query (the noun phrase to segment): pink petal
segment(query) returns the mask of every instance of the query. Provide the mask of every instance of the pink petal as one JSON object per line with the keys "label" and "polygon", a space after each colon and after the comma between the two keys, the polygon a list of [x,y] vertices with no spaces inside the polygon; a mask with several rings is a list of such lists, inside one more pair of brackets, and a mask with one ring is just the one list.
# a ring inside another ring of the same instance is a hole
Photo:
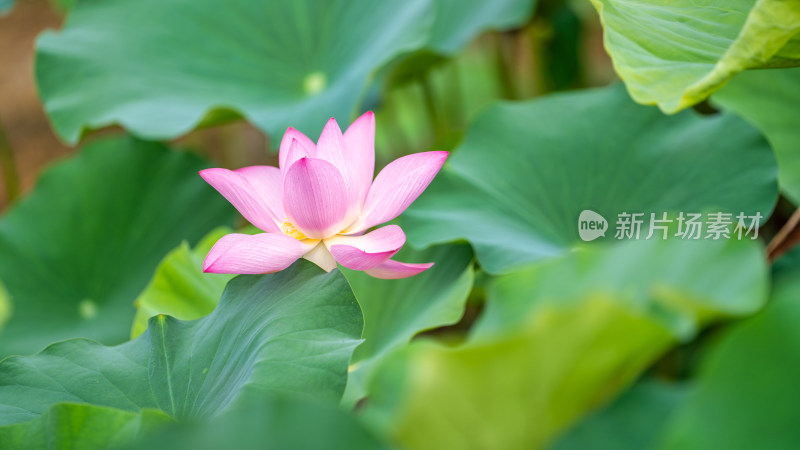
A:
{"label": "pink petal", "polygon": [[405,236],[401,228],[396,225],[389,225],[360,236],[335,236],[324,241],[336,261],[346,267],[355,270],[365,270],[375,267],[393,256],[405,244]]}
{"label": "pink petal", "polygon": [[254,194],[259,196],[263,202],[268,208],[278,225],[282,224],[285,217],[283,205],[283,188],[281,172],[277,167],[269,166],[247,166],[234,171],[243,176],[247,181],[255,190]]}
{"label": "pink petal", "polygon": [[343,162],[344,159],[343,154],[344,151],[342,142],[343,138],[341,130],[334,118],[330,118],[324,127],[316,146],[317,152],[315,156],[318,158],[323,159],[331,163],[336,167],[338,162]]}
{"label": "pink petal", "polygon": [[347,208],[343,178],[333,165],[323,160],[310,158],[302,158],[290,167],[286,174],[284,182],[284,205],[285,211],[291,223],[307,237],[315,239],[327,238],[341,231],[343,226],[342,222]]}
{"label": "pink petal", "polygon": [[220,238],[211,249],[206,256],[203,266],[204,273],[210,264],[218,259],[221,255],[234,246],[241,243],[251,236],[250,234],[231,233]]}
{"label": "pink petal", "polygon": [[291,166],[297,161],[306,157],[313,157],[307,151],[307,150],[299,141],[292,139],[288,146],[288,149],[286,153],[285,159],[280,169],[284,181],[286,174]]}
{"label": "pink petal", "polygon": [[344,133],[343,138],[346,158],[353,180],[353,184],[359,208],[363,206],[374,176],[375,148],[375,117],[372,111],[368,111],[359,117]]}
{"label": "pink petal", "polygon": [[209,273],[248,274],[258,274],[276,272],[286,268],[308,251],[310,247],[291,237],[278,233],[264,233],[255,235],[231,234],[222,237],[209,252],[203,264],[203,271]]}
{"label": "pink petal", "polygon": [[335,119],[331,118],[327,123],[321,134],[316,147],[316,158],[321,159],[330,163],[338,170],[342,177],[345,185],[347,211],[344,220],[347,224],[352,223],[358,215],[362,206],[357,196],[354,177],[348,154],[345,151],[343,135]]}
{"label": "pink petal", "polygon": [[398,279],[410,277],[418,274],[426,270],[434,265],[434,263],[430,263],[416,264],[399,262],[394,260],[389,259],[375,267],[364,271],[369,275],[377,278],[386,279]]}
{"label": "pink petal", "polygon": [[281,232],[275,221],[284,219],[273,216],[270,205],[265,199],[269,194],[263,196],[259,189],[250,184],[247,176],[237,172],[221,168],[213,168],[200,171],[201,177],[225,197],[250,223],[267,232]]}
{"label": "pink petal", "polygon": [[438,172],[449,155],[447,151],[433,151],[404,156],[387,165],[377,176],[370,189],[359,221],[350,226],[347,232],[351,233],[366,229],[393,219],[399,215],[424,191]]}
{"label": "pink petal", "polygon": [[286,160],[289,153],[292,140],[296,140],[303,151],[303,154],[314,157],[315,151],[315,145],[312,140],[294,128],[289,127],[285,133],[280,144],[279,159],[279,166],[284,173],[287,170],[291,164],[286,164]]}

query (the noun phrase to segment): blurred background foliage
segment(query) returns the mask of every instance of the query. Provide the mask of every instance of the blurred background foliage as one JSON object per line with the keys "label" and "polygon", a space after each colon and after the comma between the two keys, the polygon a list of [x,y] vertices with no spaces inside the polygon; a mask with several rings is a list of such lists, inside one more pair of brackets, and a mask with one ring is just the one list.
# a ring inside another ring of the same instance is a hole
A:
{"label": "blurred background foliage", "polygon": [[[0,0],[0,245],[0,357],[14,354],[0,363],[0,448],[40,448],[55,443],[85,448],[242,448],[276,447],[641,449],[646,448],[796,448],[800,349],[796,249],[769,265],[797,240],[799,215],[790,216],[800,196],[798,81],[800,6],[771,0],[697,4],[691,1],[415,0],[406,2],[214,1]],[[454,152],[426,193],[398,221],[409,236],[403,260],[437,262],[429,272],[406,280],[382,281],[349,269],[323,274],[305,260],[275,275],[234,277],[201,275],[202,258],[219,235],[247,224],[196,175],[198,168],[277,164],[276,148],[287,125],[315,137],[330,115],[344,126],[366,109],[377,113],[377,168],[401,155],[438,148]],[[762,216],[760,240],[578,241],[575,226],[580,210],[593,209],[613,221],[617,213],[740,212]]]}

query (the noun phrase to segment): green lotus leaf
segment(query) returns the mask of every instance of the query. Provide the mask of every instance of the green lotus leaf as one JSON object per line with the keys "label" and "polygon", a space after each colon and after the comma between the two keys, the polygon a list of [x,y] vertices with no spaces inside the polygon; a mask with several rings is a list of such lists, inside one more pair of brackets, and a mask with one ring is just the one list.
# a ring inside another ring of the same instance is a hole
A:
{"label": "green lotus leaf", "polygon": [[795,1],[771,0],[694,1],[690,0],[665,1],[659,0],[592,0],[603,24],[605,46],[613,61],[615,69],[636,101],[645,104],[656,104],[667,113],[673,113],[702,101],[719,89],[736,74],[748,68],[800,66],[800,3]]}
{"label": "green lotus leaf", "polygon": [[260,396],[256,395],[214,421],[187,424],[181,423],[142,439],[128,448],[135,449],[196,450],[214,450],[232,448],[239,450],[260,450],[265,448],[286,449],[345,449],[360,450],[388,448],[366,429],[351,415],[334,406],[283,396]]}
{"label": "green lotus leaf", "polygon": [[169,315],[182,320],[194,320],[209,314],[217,305],[226,285],[235,276],[230,274],[207,274],[202,272],[203,262],[206,255],[219,238],[232,232],[231,228],[221,227],[210,232],[192,249],[186,241],[165,256],[158,266],[152,279],[143,292],[139,295],[134,304],[137,310],[130,336],[134,338],[143,333],[147,328],[149,318],[161,314]]}
{"label": "green lotus leaf", "polygon": [[528,322],[525,329],[511,332],[500,338],[475,342],[455,349],[427,342],[413,344],[397,353],[380,367],[372,381],[366,413],[369,422],[410,449],[465,448],[541,448],[549,438],[583,410],[594,406],[602,392],[621,388],[671,343],[669,333],[655,321],[643,315],[635,314],[614,303],[613,299],[597,297],[579,306],[546,309]]}
{"label": "green lotus leaf", "polygon": [[778,161],[779,173],[779,182],[782,192],[796,204],[800,204],[800,151],[797,144],[800,140],[800,113],[795,106],[800,100],[800,68],[790,69],[749,71],[741,74],[732,80],[711,98],[714,102],[744,118],[762,131],[772,146]]}
{"label": "green lotus leaf", "polygon": [[202,123],[207,125],[241,115],[277,139],[290,125],[306,133],[317,132],[330,116],[347,124],[373,71],[398,54],[418,48],[426,42],[433,16],[431,1],[375,2],[368,0],[282,0],[278,1],[234,0],[222,6],[211,0],[165,2],[157,0],[109,1],[86,0],[74,4],[61,31],[44,33],[37,42],[36,79],[45,108],[57,133],[68,143],[77,143],[84,129],[119,124],[138,136],[155,139],[171,138],[185,133]]}
{"label": "green lotus leaf", "polygon": [[537,2],[536,0],[498,0],[489,2],[478,0],[436,0],[436,15],[426,47],[443,54],[453,54],[461,49],[480,33],[487,30],[501,30],[521,26],[529,19]]}
{"label": "green lotus leaf", "polygon": [[[434,267],[417,276],[400,280],[385,280],[374,278],[362,272],[341,268],[350,285],[364,314],[365,324],[362,342],[353,354],[344,402],[351,406],[365,395],[365,384],[375,365],[393,350],[405,344],[420,331],[456,323],[464,314],[464,304],[473,284],[472,250],[466,245],[436,247],[422,251],[404,248],[397,258],[412,262],[435,262]],[[134,337],[146,329],[148,318],[158,314],[167,314],[183,320],[195,319],[204,316],[213,310],[230,275],[202,274],[202,262],[207,252],[217,239],[227,233],[228,229],[220,228],[210,233],[192,250],[184,243],[164,258],[150,284],[137,300],[137,314],[133,332]]]}
{"label": "green lotus leaf", "polygon": [[487,109],[471,124],[463,141],[429,188],[401,217],[410,242],[422,246],[465,238],[472,244],[483,268],[492,274],[506,272],[522,264],[566,254],[580,244],[578,220],[583,209],[597,212],[608,221],[608,232],[593,243],[616,242],[615,224],[621,213],[642,213],[645,221],[640,238],[645,240],[651,213],[660,218],[662,213],[726,213],[768,217],[777,199],[777,165],[768,143],[755,128],[730,113],[703,118],[691,111],[667,117],[654,108],[638,105],[631,101],[620,86],[554,95],[531,101],[499,103]]}
{"label": "green lotus leaf", "polygon": [[66,403],[59,403],[46,410],[37,418],[27,422],[11,425],[0,426],[0,447],[19,450],[58,449],[84,449],[117,448],[139,437],[155,431],[173,421],[169,416],[158,410],[146,409],[135,412],[84,404]]}
{"label": "green lotus leaf", "polygon": [[384,280],[371,277],[363,272],[342,269],[351,286],[364,314],[364,342],[354,351],[344,401],[348,405],[352,405],[366,394],[366,385],[376,366],[394,350],[405,345],[417,334],[426,330],[456,323],[460,320],[464,313],[464,307],[473,285],[472,252],[468,245],[436,246],[421,252],[405,248],[397,259],[414,262],[435,262],[434,266],[421,274],[401,280]]}
{"label": "green lotus leaf", "polygon": [[650,379],[646,379],[633,386],[609,406],[592,414],[579,424],[557,439],[554,445],[550,446],[550,450],[605,450],[611,448],[618,450],[641,450],[655,447],[666,423],[686,398],[687,387],[678,383],[671,383]]}
{"label": "green lotus leaf", "polygon": [[376,77],[376,81],[370,92],[367,103],[376,103],[378,96],[390,86],[394,89],[418,81],[430,75],[431,69],[444,63],[461,51],[480,33],[490,30],[503,30],[522,26],[531,16],[537,0],[497,0],[490,2],[475,0],[429,0],[434,4],[435,16],[427,42],[417,51],[397,58],[382,68]]}
{"label": "green lotus leaf", "polygon": [[207,164],[188,152],[174,152],[161,145],[128,138],[113,138],[91,143],[76,156],[46,171],[29,197],[20,201],[0,219],[0,278],[9,293],[13,314],[0,334],[0,355],[35,353],[51,342],[73,337],[87,337],[110,345],[127,341],[134,314],[133,301],[146,285],[157,264],[166,253],[184,240],[193,243],[214,227],[231,223],[236,215],[234,209],[196,174]]}
{"label": "green lotus leaf", "polygon": [[794,269],[777,277],[771,300],[762,313],[739,324],[719,338],[705,359],[692,390],[667,427],[660,448],[667,449],[699,449],[713,447],[733,449],[750,449],[759,447],[778,448],[793,448],[800,440],[800,431],[794,424],[800,413],[800,385],[796,382],[800,376],[800,329],[796,326],[800,318],[800,284],[798,278],[799,272],[796,265]]}
{"label": "green lotus leaf", "polygon": [[516,323],[550,302],[558,301],[559,306],[597,295],[608,295],[638,311],[645,311],[662,322],[677,340],[690,341],[704,325],[723,319],[746,316],[759,311],[768,296],[768,269],[765,264],[763,246],[751,240],[735,240],[698,241],[684,240],[661,240],[631,241],[621,245],[581,250],[562,258],[524,268],[498,278],[491,286],[490,295],[500,300],[488,303],[483,315],[472,332],[475,337],[503,334]]}
{"label": "green lotus leaf", "polygon": [[237,277],[228,284],[218,307],[209,315],[196,321],[184,322],[162,315],[151,318],[147,331],[135,339],[115,347],[107,347],[87,339],[74,339],[55,343],[34,356],[11,356],[0,362],[0,425],[22,423],[37,419],[54,405],[63,402],[81,403],[135,412],[148,408],[157,409],[178,420],[201,420],[216,417],[249,397],[260,393],[305,396],[334,403],[339,401],[345,387],[348,362],[361,334],[362,322],[360,310],[344,277],[337,271],[326,273],[308,261],[300,261],[284,271],[268,275]]}
{"label": "green lotus leaf", "polygon": [[750,313],[760,307],[767,297],[767,270],[761,246],[752,242],[683,241],[650,241],[582,250],[546,264],[540,264],[498,278],[490,287],[485,311],[465,344],[453,347],[425,341],[414,342],[385,359],[371,380],[364,418],[373,426],[412,449],[443,448],[542,448],[588,412],[609,401],[679,340],[691,337],[686,323],[705,323],[725,317]]}

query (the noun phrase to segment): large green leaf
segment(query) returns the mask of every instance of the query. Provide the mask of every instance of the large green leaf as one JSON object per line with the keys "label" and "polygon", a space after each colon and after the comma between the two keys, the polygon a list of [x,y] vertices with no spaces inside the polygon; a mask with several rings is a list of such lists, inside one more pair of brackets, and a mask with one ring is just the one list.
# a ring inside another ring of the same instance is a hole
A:
{"label": "large green leaf", "polygon": [[51,407],[35,419],[21,424],[0,426],[0,448],[20,450],[27,449],[96,449],[116,448],[172,422],[172,419],[161,411],[150,409],[134,412],[84,404],[60,403]]}
{"label": "large green leaf", "polygon": [[361,334],[362,320],[358,305],[344,277],[337,271],[326,273],[311,263],[303,260],[281,272],[269,275],[237,277],[229,283],[217,309],[204,318],[189,323],[161,315],[152,318],[147,331],[136,339],[115,347],[105,347],[91,340],[76,339],[55,343],[34,356],[11,356],[0,362],[0,425],[21,423],[37,418],[56,403],[77,402],[129,411],[156,408],[178,419],[213,418],[244,398],[259,392],[306,395],[334,402],[339,400],[344,389],[348,362]]}
{"label": "large green leaf", "polygon": [[233,231],[227,227],[220,227],[210,232],[192,249],[186,241],[165,256],[158,266],[149,284],[137,298],[134,304],[137,310],[130,336],[134,338],[146,331],[149,318],[159,314],[169,315],[182,320],[195,320],[208,314],[215,308],[226,285],[234,276],[230,274],[211,274],[203,273],[202,269],[205,256],[221,237]]}
{"label": "large green leaf", "polygon": [[792,69],[751,71],[741,74],[732,80],[721,90],[712,97],[713,101],[743,117],[761,130],[770,142],[775,152],[779,165],[779,180],[782,191],[796,204],[800,204],[800,147],[800,112],[796,106],[800,101],[800,68]]}
{"label": "large green leaf", "polygon": [[707,0],[699,2],[692,0],[592,0],[603,24],[605,46],[612,58],[616,71],[625,82],[632,97],[641,104],[656,104],[669,114],[700,102],[719,89],[732,77],[743,70],[752,68],[800,65],[800,2],[784,0]]}
{"label": "large green leaf", "polygon": [[760,309],[768,294],[768,274],[762,245],[750,241],[724,240],[713,241],[649,240],[634,241],[600,250],[595,248],[576,252],[565,258],[521,269],[499,278],[492,284],[490,295],[501,300],[488,303],[485,312],[472,332],[476,337],[500,334],[535,311],[556,300],[559,305],[582,301],[595,295],[610,296],[638,311],[645,311],[662,321],[679,340],[689,340],[709,321],[752,314]]}
{"label": "large green leaf", "polygon": [[[390,87],[392,91],[407,84],[417,82],[424,78],[431,76],[432,68],[442,64],[461,51],[476,36],[488,30],[503,30],[522,26],[530,17],[538,0],[496,0],[492,1],[472,0],[429,0],[435,7],[435,17],[427,41],[419,51],[401,56],[383,67],[376,77],[375,82],[371,88],[366,99],[367,104],[378,103],[380,95]],[[420,121],[426,127],[430,125],[427,118]],[[386,99],[387,103],[397,101]],[[436,89],[437,93],[441,94],[441,89]],[[463,111],[456,111],[460,116]],[[459,87],[451,85],[450,89]]]}
{"label": "large green leaf", "polygon": [[[471,249],[465,245],[452,246],[438,246],[421,252],[405,248],[397,257],[403,261],[418,262],[435,262],[434,267],[420,275],[402,280],[380,280],[358,271],[342,269],[362,309],[365,323],[363,334],[364,341],[353,353],[344,402],[351,406],[365,394],[365,382],[378,362],[394,349],[405,344],[416,334],[428,329],[456,323],[463,315],[465,302],[472,286],[473,277]],[[137,300],[138,310],[133,332],[135,337],[146,329],[148,318],[160,313],[171,315],[184,320],[202,317],[213,310],[229,276],[223,274],[216,277],[202,273],[202,261],[207,251],[220,236],[226,233],[226,229],[218,229],[209,234],[192,250],[185,244],[171,252],[161,263],[150,285]]]}
{"label": "large green leaf", "polygon": [[473,37],[481,32],[492,29],[507,29],[522,25],[528,20],[536,4],[536,0],[497,0],[493,1],[475,0],[436,0],[436,15],[426,47],[443,54],[452,54],[464,47]]}
{"label": "large green leaf", "polygon": [[184,239],[193,243],[213,227],[233,221],[235,211],[196,174],[206,164],[192,154],[173,152],[161,145],[124,138],[97,141],[88,146],[77,156],[48,170],[42,177],[30,197],[20,202],[0,220],[0,277],[12,299],[12,317],[0,335],[0,355],[32,353],[55,341],[72,337],[87,337],[109,345],[127,340],[134,313],[133,301],[147,283],[160,259]]}
{"label": "large green leaf", "polygon": [[209,112],[232,109],[274,136],[280,136],[289,125],[308,133],[318,130],[331,115],[346,124],[371,73],[397,54],[420,47],[426,41],[433,16],[431,1],[376,2],[369,0],[278,0],[274,1],[234,0],[221,5],[212,0],[184,0],[164,2],[159,0],[122,1],[81,0],[72,8],[62,32],[44,34],[37,43],[36,77],[45,108],[58,134],[71,144],[79,140],[82,130],[118,123],[138,135],[151,138],[169,138],[185,133],[200,123]]}
{"label": "large green leaf", "polygon": [[738,325],[720,340],[708,357],[699,375],[696,385],[668,429],[662,448],[675,449],[704,449],[708,448],[743,449],[761,448],[778,449],[796,448],[800,439],[800,429],[796,426],[800,411],[800,326],[800,293],[799,272],[796,267],[793,272],[782,274],[778,280],[770,303],[761,314]]}
{"label": "large green leaf", "polygon": [[387,448],[352,417],[335,406],[305,399],[271,395],[249,395],[229,411],[214,419],[183,422],[177,422],[159,410],[143,409],[140,413],[85,404],[63,403],[56,404],[36,419],[20,424],[0,426],[0,447],[17,450],[60,449],[96,449],[103,448],[191,450],[234,448],[238,450],[271,448],[288,449],[344,448],[361,450]]}
{"label": "large green leaf", "polygon": [[255,396],[220,418],[209,423],[180,424],[141,440],[130,449],[207,450],[231,449],[242,450],[283,449],[342,449],[359,450],[387,448],[357,422],[353,416],[333,406],[298,399]]}
{"label": "large green leaf", "polygon": [[435,262],[434,266],[422,274],[402,280],[383,280],[371,277],[362,272],[342,269],[351,286],[364,314],[364,341],[355,351],[353,355],[344,402],[350,406],[366,394],[366,386],[375,366],[393,350],[406,344],[421,331],[456,323],[464,315],[464,306],[473,284],[472,252],[468,245],[440,246],[423,251],[414,251],[406,249],[398,256],[399,260],[414,262]]}
{"label": "large green leaf", "polygon": [[645,315],[632,313],[609,299],[599,296],[580,305],[563,308],[551,307],[529,320],[524,329],[507,333],[501,338],[476,342],[457,348],[451,348],[426,342],[412,344],[382,365],[372,381],[366,419],[410,449],[471,448],[540,448],[575,415],[596,404],[602,392],[621,387],[670,344],[670,336],[664,328]]}
{"label": "large green leaf", "polygon": [[[535,101],[499,104],[486,110],[471,126],[463,142],[429,188],[402,217],[409,240],[421,246],[463,238],[471,242],[483,267],[491,273],[504,272],[517,265],[567,253],[579,242],[578,219],[582,210],[590,209],[604,215],[612,231],[619,213],[644,213],[646,222],[652,213],[673,212],[721,212],[769,215],[777,197],[776,162],[768,144],[755,128],[731,114],[701,117],[690,111],[674,116],[663,116],[657,109],[634,104],[619,86],[609,88],[549,96]],[[597,241],[615,241],[613,231]]]}
{"label": "large green leaf", "polygon": [[[487,310],[465,345],[449,347],[427,342],[413,343],[386,360],[373,376],[365,419],[411,448],[540,448],[582,415],[618,393],[678,339],[687,338],[691,329],[684,324],[750,312],[759,307],[767,297],[767,270],[760,245],[750,242],[697,241],[649,241],[580,251],[546,264],[541,264],[499,278],[489,290]],[[611,280],[601,278],[617,271]],[[539,282],[548,286],[532,290]]]}
{"label": "large green leaf", "polygon": [[562,436],[549,449],[554,450],[643,450],[654,447],[666,423],[685,398],[687,390],[683,385],[647,379],[636,384],[613,403],[607,407],[593,414]]}

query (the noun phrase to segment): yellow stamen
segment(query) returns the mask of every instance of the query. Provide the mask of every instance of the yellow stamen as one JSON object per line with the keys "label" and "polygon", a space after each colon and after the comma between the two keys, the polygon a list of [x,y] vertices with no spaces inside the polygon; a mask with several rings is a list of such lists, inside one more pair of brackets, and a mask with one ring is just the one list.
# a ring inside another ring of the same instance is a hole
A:
{"label": "yellow stamen", "polygon": [[283,233],[298,240],[303,240],[308,238],[301,232],[286,218],[281,228]]}

